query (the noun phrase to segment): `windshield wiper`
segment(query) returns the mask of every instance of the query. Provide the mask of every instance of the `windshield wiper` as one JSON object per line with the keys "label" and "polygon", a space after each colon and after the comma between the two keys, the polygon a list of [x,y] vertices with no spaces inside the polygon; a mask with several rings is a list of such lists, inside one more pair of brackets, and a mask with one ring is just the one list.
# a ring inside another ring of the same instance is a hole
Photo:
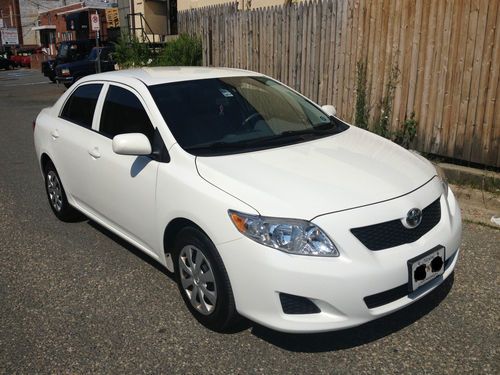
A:
{"label": "windshield wiper", "polygon": [[321,136],[337,134],[345,130],[348,127],[340,123],[334,119],[331,119],[332,122],[314,126],[310,128],[299,130],[291,130],[280,133],[280,135],[284,136],[295,135],[319,135]]}
{"label": "windshield wiper", "polygon": [[257,138],[242,140],[234,142],[219,141],[215,142],[196,145],[189,147],[184,148],[187,151],[207,151],[205,150],[213,151],[222,150],[239,149],[244,148],[250,146],[257,146],[257,147],[270,145],[274,144],[278,142],[281,143],[284,141],[288,141],[302,140],[303,138],[298,134],[284,134],[282,133],[280,134]]}
{"label": "windshield wiper", "polygon": [[291,130],[276,134],[258,138],[240,140],[235,142],[219,141],[191,146],[184,149],[189,152],[192,151],[206,151],[215,152],[229,150],[236,150],[240,151],[249,147],[255,147],[257,148],[272,145],[287,144],[299,141],[311,140],[311,137],[304,137],[310,135],[323,137],[340,133],[348,127],[332,121],[331,123],[324,124],[311,128],[299,130]]}
{"label": "windshield wiper", "polygon": [[217,141],[219,142],[214,142],[197,145],[192,146],[188,147],[185,148],[186,151],[196,151],[221,149],[225,149],[238,148],[242,146],[242,142],[233,142]]}

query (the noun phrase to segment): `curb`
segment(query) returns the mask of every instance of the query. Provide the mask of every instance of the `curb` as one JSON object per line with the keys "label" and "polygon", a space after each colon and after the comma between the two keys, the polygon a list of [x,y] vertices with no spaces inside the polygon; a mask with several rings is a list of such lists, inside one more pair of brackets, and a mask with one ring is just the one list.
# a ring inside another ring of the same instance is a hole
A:
{"label": "curb", "polygon": [[439,163],[438,165],[443,169],[449,182],[453,184],[464,185],[468,185],[480,189],[495,193],[500,191],[500,173],[457,165],[446,163]]}

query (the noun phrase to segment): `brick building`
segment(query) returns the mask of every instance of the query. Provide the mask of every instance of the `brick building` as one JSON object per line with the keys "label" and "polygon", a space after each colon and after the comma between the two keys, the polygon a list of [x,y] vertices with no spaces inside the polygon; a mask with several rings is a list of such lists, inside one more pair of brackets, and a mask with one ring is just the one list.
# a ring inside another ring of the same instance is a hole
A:
{"label": "brick building", "polygon": [[43,47],[48,49],[50,54],[55,54],[55,46],[62,41],[96,39],[96,32],[92,30],[90,16],[96,14],[99,16],[100,32],[99,38],[104,41],[108,39],[109,31],[106,16],[106,10],[95,5],[91,7],[84,2],[78,2],[70,5],[59,7],[40,13],[38,17],[38,25],[33,29],[39,33],[39,44]]}
{"label": "brick building", "polygon": [[[11,29],[17,30],[17,34],[19,42],[19,44],[23,44],[23,36],[21,18],[21,14],[19,6],[19,0],[0,0],[0,28]],[[6,45],[6,41],[1,41],[0,46]]]}
{"label": "brick building", "polygon": [[23,42],[25,46],[29,45],[34,46],[40,45],[40,35],[36,28],[38,25],[38,20],[39,14],[55,8],[80,2],[80,0],[17,0],[20,5],[20,13],[22,28]]}

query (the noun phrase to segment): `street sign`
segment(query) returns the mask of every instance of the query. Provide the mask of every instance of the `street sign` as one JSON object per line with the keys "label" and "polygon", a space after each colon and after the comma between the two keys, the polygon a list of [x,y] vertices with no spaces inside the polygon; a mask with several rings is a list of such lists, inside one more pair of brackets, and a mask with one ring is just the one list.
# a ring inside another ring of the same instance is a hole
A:
{"label": "street sign", "polygon": [[19,44],[18,33],[16,28],[4,28],[0,29],[2,44],[5,45],[17,45]]}
{"label": "street sign", "polygon": [[99,31],[100,29],[100,22],[99,15],[97,14],[91,14],[91,30],[94,31]]}
{"label": "street sign", "polygon": [[105,10],[106,16],[107,24],[109,28],[115,28],[120,26],[119,14],[117,8],[110,8]]}

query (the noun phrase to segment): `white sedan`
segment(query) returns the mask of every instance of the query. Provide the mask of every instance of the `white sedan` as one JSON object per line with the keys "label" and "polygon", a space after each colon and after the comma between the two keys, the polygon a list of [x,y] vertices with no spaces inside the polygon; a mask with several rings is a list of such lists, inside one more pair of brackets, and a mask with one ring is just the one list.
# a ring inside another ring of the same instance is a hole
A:
{"label": "white sedan", "polygon": [[462,227],[459,207],[441,172],[422,157],[376,135],[347,124],[335,116],[333,106],[319,106],[288,87],[264,75],[244,70],[187,67],[133,69],[94,75],[81,79],[51,107],[43,109],[34,123],[35,146],[52,212],[63,221],[76,220],[81,213],[123,238],[174,272],[184,301],[196,319],[213,330],[227,331],[243,316],[268,327],[286,332],[319,332],[357,326],[407,306],[433,290],[452,273],[458,258]]}

